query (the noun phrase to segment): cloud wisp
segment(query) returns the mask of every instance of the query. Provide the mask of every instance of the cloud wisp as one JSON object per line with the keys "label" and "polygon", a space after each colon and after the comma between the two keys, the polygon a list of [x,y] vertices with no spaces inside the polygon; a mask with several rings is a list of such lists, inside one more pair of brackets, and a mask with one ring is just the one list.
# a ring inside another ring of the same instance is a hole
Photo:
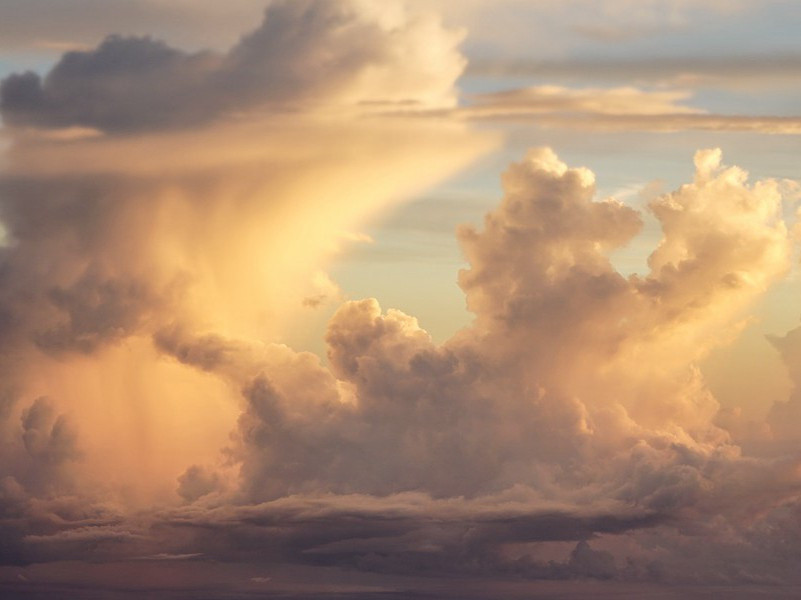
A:
{"label": "cloud wisp", "polygon": [[784,116],[714,113],[685,103],[694,94],[685,90],[660,90],[650,91],[631,86],[608,88],[573,88],[556,85],[542,85],[473,95],[470,102],[456,108],[430,111],[423,114],[469,121],[489,121],[513,123],[527,123],[548,128],[560,128],[598,132],[618,132],[625,131],[664,132],[694,131],[743,132],[785,135],[798,135],[801,130],[801,116]]}

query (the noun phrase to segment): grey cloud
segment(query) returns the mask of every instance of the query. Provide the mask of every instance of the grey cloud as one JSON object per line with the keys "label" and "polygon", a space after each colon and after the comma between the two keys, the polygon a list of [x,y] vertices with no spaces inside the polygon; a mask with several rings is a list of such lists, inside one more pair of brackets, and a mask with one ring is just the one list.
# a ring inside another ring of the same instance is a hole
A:
{"label": "grey cloud", "polygon": [[799,369],[799,358],[801,358],[801,327],[797,327],[782,336],[769,336],[768,340],[777,350],[780,354],[791,380],[793,387],[790,398],[778,401],[772,406],[768,419],[770,430],[768,439],[759,440],[762,446],[767,446],[774,451],[779,450],[790,453],[795,453],[797,448],[797,440],[799,433],[798,425],[801,421],[801,369]]}
{"label": "grey cloud", "polygon": [[59,352],[72,349],[89,354],[101,345],[125,337],[137,328],[147,307],[159,304],[143,283],[123,281],[114,278],[102,279],[90,271],[67,289],[56,287],[47,294],[53,306],[66,316],[65,322],[60,323],[49,329],[36,334],[36,342],[43,349],[50,352]]}
{"label": "grey cloud", "polygon": [[186,470],[179,478],[177,491],[180,496],[188,501],[194,501],[215,491],[220,487],[219,477],[213,472],[211,472],[198,465],[193,465]]}
{"label": "grey cloud", "polygon": [[[118,551],[140,538],[135,532],[136,525],[122,524],[120,515],[97,500],[96,496],[80,494],[63,482],[57,489],[55,480],[49,481],[46,492],[27,481],[25,486],[12,476],[5,476],[0,483],[0,565],[19,565],[57,560],[72,557],[79,559],[100,556],[112,550]],[[134,551],[126,548],[123,552]]]}
{"label": "grey cloud", "polygon": [[109,36],[95,50],[67,52],[43,80],[33,73],[9,75],[0,86],[0,108],[5,123],[18,126],[51,127],[84,126],[110,132],[125,132],[192,125],[240,112],[268,108],[272,111],[294,111],[331,103],[388,102],[427,102],[434,98],[447,98],[463,64],[453,48],[445,48],[437,58],[445,74],[408,61],[403,54],[420,24],[414,21],[400,24],[391,36],[381,22],[367,17],[349,0],[300,0],[274,2],[267,8],[262,26],[244,37],[226,54],[211,52],[186,53],[148,37]]}
{"label": "grey cloud", "polygon": [[188,55],[149,38],[124,38],[111,36],[94,51],[75,51],[67,53],[42,81],[33,73],[9,76],[0,86],[0,107],[4,121],[11,125],[28,125],[48,127],[65,127],[75,125],[115,131],[190,124],[203,120],[219,108],[205,105],[206,78],[217,62],[213,56],[204,53]]}
{"label": "grey cloud", "polygon": [[39,398],[22,414],[23,441],[26,449],[32,458],[49,463],[57,463],[77,456],[76,437],[65,417],[56,415],[54,410],[45,398]]}
{"label": "grey cloud", "polygon": [[169,290],[157,289],[140,274],[135,274],[136,262],[129,254],[123,265],[108,248],[112,243],[135,244],[130,235],[130,225],[122,216],[137,209],[137,194],[156,194],[160,185],[154,183],[132,182],[129,178],[106,175],[95,177],[5,177],[0,180],[0,190],[4,195],[0,208],[0,217],[11,233],[12,242],[0,258],[0,314],[7,313],[8,319],[0,324],[4,334],[0,347],[33,342],[42,350],[54,354],[69,352],[90,353],[129,334],[143,323],[156,307],[168,302]]}
{"label": "grey cloud", "polygon": [[161,329],[154,333],[153,340],[156,347],[185,364],[207,371],[212,371],[232,361],[235,354],[240,352],[241,348],[235,344],[227,341],[220,336],[210,335],[188,341],[185,333],[177,326]]}
{"label": "grey cloud", "polygon": [[772,116],[745,114],[715,114],[679,101],[690,99],[691,93],[680,89],[649,91],[632,87],[600,88],[572,88],[549,85],[473,95],[471,103],[450,111],[432,113],[436,115],[448,114],[459,119],[520,123],[530,123],[537,126],[600,131],[635,131],[670,132],[690,130],[709,131],[737,131],[784,135],[798,135],[801,131],[801,119],[797,116]]}
{"label": "grey cloud", "polygon": [[568,564],[568,568],[580,576],[602,579],[609,579],[615,576],[617,569],[614,557],[611,553],[604,551],[593,550],[587,542],[583,540],[577,544],[571,555]]}

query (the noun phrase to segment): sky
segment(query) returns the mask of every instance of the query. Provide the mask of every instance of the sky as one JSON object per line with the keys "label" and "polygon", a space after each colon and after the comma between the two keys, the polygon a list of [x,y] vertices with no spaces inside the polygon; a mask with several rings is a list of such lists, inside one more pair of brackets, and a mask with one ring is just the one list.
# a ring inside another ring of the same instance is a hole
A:
{"label": "sky", "polygon": [[380,0],[0,0],[0,597],[27,599],[281,599],[796,598],[801,594],[801,282],[799,267],[801,9],[791,0]]}

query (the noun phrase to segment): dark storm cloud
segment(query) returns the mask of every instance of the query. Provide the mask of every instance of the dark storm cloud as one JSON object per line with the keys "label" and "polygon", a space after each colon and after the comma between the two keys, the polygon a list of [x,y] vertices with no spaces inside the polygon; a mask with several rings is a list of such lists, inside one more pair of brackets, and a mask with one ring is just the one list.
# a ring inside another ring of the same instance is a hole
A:
{"label": "dark storm cloud", "polygon": [[[595,554],[586,542],[600,534],[618,534],[656,526],[665,521],[663,516],[636,511],[626,514],[575,514],[558,509],[543,511],[534,507],[503,508],[503,498],[488,498],[472,502],[454,499],[437,501],[421,494],[402,494],[383,498],[365,496],[291,497],[256,506],[206,508],[192,507],[166,515],[157,530],[164,539],[191,540],[191,547],[208,557],[230,560],[346,567],[364,571],[410,575],[515,575],[533,578],[611,577],[617,574],[617,569],[609,570],[609,559]],[[504,545],[548,541],[577,542],[577,554],[567,563],[539,563],[528,558],[510,559],[503,552]],[[594,564],[596,558],[606,566]]]}
{"label": "dark storm cloud", "polygon": [[[54,128],[81,126],[112,132],[179,127],[202,123],[221,116],[254,109],[296,110],[339,102],[424,102],[451,94],[450,84],[438,88],[443,74],[406,62],[403,36],[390,36],[380,22],[364,17],[352,4],[338,0],[298,0],[274,2],[267,8],[262,26],[242,39],[226,54],[208,52],[186,53],[148,37],[109,36],[94,50],[68,52],[43,79],[34,73],[12,74],[0,84],[0,108],[4,121],[9,125]],[[463,64],[457,60],[452,64],[439,64],[457,75]],[[413,32],[421,24],[411,23],[399,26]],[[389,66],[390,76],[381,75]]]}
{"label": "dark storm cloud", "polygon": [[188,55],[153,39],[109,37],[95,50],[86,52],[78,51],[67,53],[42,81],[38,75],[30,72],[8,76],[0,86],[0,108],[5,123],[14,126],[65,127],[77,125],[112,131],[129,131],[138,129],[191,124],[201,121],[219,110],[213,102],[207,100],[207,80],[218,60],[207,54]]}

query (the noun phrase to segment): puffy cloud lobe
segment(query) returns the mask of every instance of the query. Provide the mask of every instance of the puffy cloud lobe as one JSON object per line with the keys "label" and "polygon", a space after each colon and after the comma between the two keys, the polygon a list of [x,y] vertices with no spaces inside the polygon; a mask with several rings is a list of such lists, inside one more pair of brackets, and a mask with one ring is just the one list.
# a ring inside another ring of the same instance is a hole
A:
{"label": "puffy cloud lobe", "polygon": [[52,408],[45,398],[38,398],[23,414],[22,421],[23,433],[22,438],[27,452],[35,459],[50,463],[63,461],[76,455],[75,440],[74,433],[70,431],[67,420],[62,416],[56,417]]}
{"label": "puffy cloud lobe", "polygon": [[[3,334],[0,348],[16,354],[31,343],[40,350],[55,355],[75,352],[89,354],[103,346],[131,335],[159,308],[169,303],[170,287],[176,281],[173,273],[160,281],[155,268],[142,268],[154,258],[154,251],[139,247],[132,231],[147,222],[154,226],[157,216],[144,217],[140,211],[163,198],[159,183],[134,183],[124,177],[109,176],[93,178],[83,175],[60,177],[17,177],[9,175],[0,179],[4,200],[0,206],[0,216],[10,232],[12,243],[2,250],[0,313],[8,316],[0,321]],[[137,202],[138,194],[153,194],[152,201]]]}
{"label": "puffy cloud lobe", "polygon": [[219,477],[214,472],[210,472],[199,465],[192,465],[184,474],[179,477],[179,484],[177,490],[178,494],[187,501],[194,501],[219,489],[220,483]]}
{"label": "puffy cloud lobe", "polygon": [[[631,209],[613,200],[593,202],[594,177],[584,169],[569,169],[549,151],[536,151],[508,171],[504,179],[506,196],[500,208],[487,216],[482,234],[466,227],[459,233],[471,268],[460,274],[460,282],[467,294],[469,307],[490,327],[496,322],[508,332],[522,325],[530,334],[547,326],[554,316],[546,294],[569,298],[566,288],[575,284],[576,292],[595,293],[594,301],[561,309],[587,322],[596,316],[582,309],[606,311],[605,295],[613,302],[626,302],[628,323],[643,315],[655,321],[677,321],[694,313],[705,316],[703,309],[722,297],[754,297],[789,267],[789,239],[781,215],[781,192],[777,181],[758,182],[753,188],[746,184],[747,174],[736,167],[720,169],[720,151],[699,152],[696,158],[697,170],[696,182],[655,200],[651,208],[663,227],[664,238],[649,260],[651,274],[626,280],[612,269],[607,253],[629,241],[641,226],[639,216]],[[570,329],[563,321],[557,321],[560,332]],[[525,304],[531,308],[518,318]]]}
{"label": "puffy cloud lobe", "polygon": [[68,52],[43,80],[32,72],[8,76],[0,87],[0,108],[6,124],[50,128],[81,126],[114,132],[194,125],[227,115],[255,110],[296,110],[333,105],[398,104],[427,107],[445,106],[454,103],[453,84],[465,64],[456,49],[462,34],[446,31],[434,17],[407,17],[399,7],[388,3],[379,8],[349,0],[302,0],[274,2],[267,9],[262,27],[240,40],[226,55],[209,52],[187,53],[150,38],[110,36],[94,50]]}
{"label": "puffy cloud lobe", "polygon": [[[786,271],[790,242],[780,216],[781,186],[771,181],[749,185],[741,169],[721,167],[719,151],[699,152],[695,181],[653,201],[652,210],[663,225],[664,237],[650,259],[651,273],[625,278],[614,270],[607,255],[638,232],[641,217],[616,200],[594,200],[594,177],[585,169],[569,169],[550,150],[537,150],[506,172],[502,205],[487,216],[482,232],[466,227],[459,234],[471,266],[459,277],[477,321],[441,346],[435,345],[414,319],[396,310],[382,312],[375,299],[345,303],[330,321],[327,337],[330,371],[310,356],[279,346],[258,346],[171,329],[157,334],[159,347],[184,362],[218,374],[241,389],[245,403],[237,438],[228,452],[241,464],[240,503],[267,508],[320,494],[357,512],[356,505],[372,503],[379,522],[361,517],[344,527],[327,512],[334,534],[318,539],[303,526],[287,530],[305,540],[302,553],[293,555],[294,541],[268,543],[277,560],[336,564],[384,572],[429,572],[510,573],[537,578],[589,578],[745,581],[750,577],[747,564],[762,555],[756,540],[769,522],[786,513],[799,489],[796,462],[744,458],[714,421],[717,405],[693,364],[718,342],[712,334],[734,327],[737,312]],[[691,578],[681,557],[697,535],[705,535],[736,568],[727,575],[707,556]],[[570,539],[578,544],[564,561],[542,562],[525,552],[511,560],[506,545]],[[523,496],[532,525],[510,516],[485,527],[480,505],[499,506],[503,497]],[[386,520],[396,509],[391,499],[422,492],[426,505],[414,519],[390,528]],[[432,514],[455,498],[464,498],[469,536],[462,522],[428,528]],[[193,504],[185,524],[203,531],[206,505]],[[219,552],[248,546],[238,524]],[[790,577],[789,562],[776,562],[770,570],[779,580]],[[595,535],[604,536],[613,552],[586,544]],[[581,515],[597,510],[607,516],[590,524]],[[274,524],[242,516],[235,522]],[[623,529],[608,525],[619,518]]]}
{"label": "puffy cloud lobe", "polygon": [[112,515],[98,503],[94,493],[82,493],[75,477],[77,461],[82,457],[76,424],[66,415],[58,413],[51,399],[39,397],[22,410],[19,421],[14,428],[5,424],[0,461],[3,476],[0,480],[0,557],[2,564],[25,564],[38,560],[51,560],[62,555],[58,550],[41,552],[35,536],[66,535],[78,528],[88,528],[109,524]]}
{"label": "puffy cloud lobe", "polygon": [[[356,494],[290,496],[251,506],[188,506],[162,515],[162,526],[176,532],[172,539],[180,539],[181,531],[192,530],[197,550],[208,556],[223,558],[233,550],[240,560],[282,561],[325,566],[339,566],[386,573],[414,574],[513,575],[537,578],[610,577],[615,573],[614,561],[610,566],[606,553],[593,551],[584,540],[599,533],[614,534],[657,525],[661,519],[642,511],[624,509],[620,512],[576,512],[538,502],[532,492],[518,490],[474,500],[460,498],[434,499],[424,493],[410,492],[379,497]],[[561,564],[550,564],[504,556],[503,547],[512,544],[578,540],[582,540],[572,558]]]}

